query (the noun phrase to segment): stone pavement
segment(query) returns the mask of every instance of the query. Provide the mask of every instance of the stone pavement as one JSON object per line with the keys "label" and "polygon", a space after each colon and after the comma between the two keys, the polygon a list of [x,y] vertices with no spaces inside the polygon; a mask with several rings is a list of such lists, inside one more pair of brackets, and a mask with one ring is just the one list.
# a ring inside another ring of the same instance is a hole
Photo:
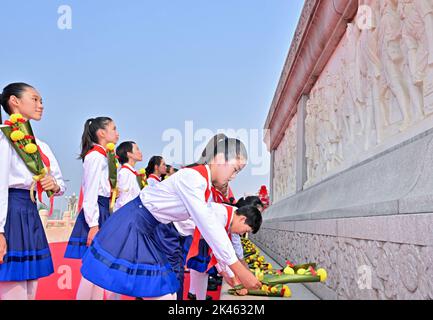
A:
{"label": "stone pavement", "polygon": [[[229,295],[227,290],[231,288],[227,283],[223,282],[220,300],[318,300],[320,299],[316,296],[308,289],[302,284],[289,284],[289,288],[291,289],[292,293],[292,298],[282,298],[254,296],[246,296],[242,297],[238,296]],[[266,253],[261,250],[261,254],[265,257],[266,261],[270,262],[275,268],[282,268],[276,261],[269,257]]]}

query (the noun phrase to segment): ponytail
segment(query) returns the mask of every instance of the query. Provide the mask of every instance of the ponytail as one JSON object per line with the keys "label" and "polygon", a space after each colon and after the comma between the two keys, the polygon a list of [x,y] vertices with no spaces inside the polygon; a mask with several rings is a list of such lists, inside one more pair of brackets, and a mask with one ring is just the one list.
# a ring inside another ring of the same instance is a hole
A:
{"label": "ponytail", "polygon": [[92,149],[93,145],[99,143],[97,135],[98,130],[105,129],[108,124],[113,120],[107,117],[98,117],[89,119],[85,122],[82,138],[81,145],[81,152],[79,158],[84,161],[84,159],[88,152]]}
{"label": "ponytail", "polygon": [[153,156],[149,161],[148,165],[146,168],[146,172],[147,176],[154,173],[155,169],[154,169],[156,164],[158,167],[161,163],[163,159],[163,157],[159,156]]}
{"label": "ponytail", "polygon": [[2,101],[3,94],[1,92],[0,94],[0,124],[4,123],[3,122],[2,119],[1,108],[3,104]]}

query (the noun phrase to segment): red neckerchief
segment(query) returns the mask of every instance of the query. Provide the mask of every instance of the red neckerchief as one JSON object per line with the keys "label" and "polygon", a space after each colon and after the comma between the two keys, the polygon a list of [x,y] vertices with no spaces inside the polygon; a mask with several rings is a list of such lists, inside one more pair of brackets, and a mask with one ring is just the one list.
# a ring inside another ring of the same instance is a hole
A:
{"label": "red neckerchief", "polygon": [[[220,203],[224,202],[224,196],[217,189],[212,186],[210,191],[209,188],[209,178],[207,168],[203,165],[191,168],[199,172],[206,180],[208,184],[207,189],[205,195],[206,203],[212,193],[214,202]],[[187,263],[189,259],[198,255],[199,253],[199,243],[201,238],[201,234],[197,227],[196,227],[194,231],[193,240],[189,251],[187,256],[186,263]],[[233,207],[229,206],[224,206],[226,207],[228,218],[225,228],[228,234],[229,233],[229,229],[233,214]],[[212,253],[212,249],[211,251],[210,247],[208,253],[211,257],[207,270],[208,270],[217,264],[217,261],[215,257]]]}
{"label": "red neckerchief", "polygon": [[[89,150],[85,156],[86,156],[93,152],[97,152],[101,154],[105,157],[107,157],[107,155],[106,150],[102,147],[98,145],[94,145],[91,150]],[[77,210],[77,214],[78,213],[81,211],[84,199],[84,193],[82,188],[81,186],[80,192]],[[111,186],[111,183],[110,184]]]}
{"label": "red neckerchief", "polygon": [[124,165],[122,165],[121,169],[127,169],[132,172],[135,176],[138,176],[139,175],[136,171],[132,169],[128,166]]}
{"label": "red neckerchief", "polygon": [[153,174],[151,174],[147,177],[149,178],[147,179],[152,178],[158,181],[159,182],[161,182],[161,179],[157,176]]}
{"label": "red neckerchief", "polygon": [[[41,156],[42,161],[44,165],[46,168],[50,168],[50,161],[48,157],[43,153],[42,149],[41,149],[38,144],[38,150]],[[38,198],[41,203],[43,203],[42,199],[43,189],[41,184],[39,180],[36,185],[37,189]],[[51,216],[53,212],[54,206],[54,196],[49,197],[50,203],[49,216]]]}

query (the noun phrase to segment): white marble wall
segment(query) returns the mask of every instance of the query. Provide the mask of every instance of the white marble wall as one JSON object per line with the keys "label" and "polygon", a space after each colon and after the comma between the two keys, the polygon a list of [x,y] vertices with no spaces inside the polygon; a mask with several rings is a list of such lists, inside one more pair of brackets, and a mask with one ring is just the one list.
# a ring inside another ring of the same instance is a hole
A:
{"label": "white marble wall", "polygon": [[328,271],[328,279],[325,284],[312,284],[308,286],[319,298],[344,300],[365,299],[382,300],[433,299],[433,252],[431,230],[433,219],[433,214],[421,215],[395,215],[391,217],[371,217],[266,223],[252,239],[266,252],[282,265],[287,259],[295,263],[315,262]]}
{"label": "white marble wall", "polygon": [[287,196],[294,194],[296,191],[296,154],[297,150],[296,143],[296,132],[297,128],[296,117],[294,117],[286,130],[285,135],[279,146],[275,151],[273,164],[274,168],[273,183],[273,202],[277,202]]}
{"label": "white marble wall", "polygon": [[[361,4],[368,5],[370,12],[363,10],[353,22],[348,24],[346,33],[337,49],[311,91],[307,106],[307,115],[305,132],[307,167],[307,177],[306,188],[336,173],[346,169],[433,126],[433,0],[360,0]],[[276,194],[280,195],[284,191],[282,178],[274,183]],[[290,141],[281,143],[286,150]],[[274,163],[276,169],[282,169],[278,163]],[[280,156],[286,151],[280,150]],[[290,164],[292,158],[286,158]],[[281,157],[275,161],[283,161]]]}

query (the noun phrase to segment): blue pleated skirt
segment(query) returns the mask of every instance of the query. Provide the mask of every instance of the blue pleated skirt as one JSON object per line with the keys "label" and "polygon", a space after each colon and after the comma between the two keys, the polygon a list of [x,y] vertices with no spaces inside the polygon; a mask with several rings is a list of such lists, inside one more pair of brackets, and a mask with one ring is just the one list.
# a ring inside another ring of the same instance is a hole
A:
{"label": "blue pleated skirt", "polygon": [[157,297],[177,292],[179,288],[179,283],[167,257],[161,248],[165,246],[157,235],[156,229],[160,224],[144,206],[138,197],[121,208],[107,220],[104,226],[98,233],[89,249],[84,256],[81,271],[84,278],[105,289],[116,293],[136,297]]}
{"label": "blue pleated skirt", "polygon": [[172,269],[175,274],[180,286],[177,292],[177,300],[183,300],[184,269],[184,265],[183,250],[182,246],[183,242],[183,239],[175,227],[173,223],[168,224],[161,224],[156,227],[155,232],[155,236],[157,237],[161,244],[160,248],[167,258],[170,264]]}
{"label": "blue pleated skirt", "polygon": [[0,282],[5,281],[18,281],[34,280],[48,276],[54,272],[53,264],[48,243],[36,204],[31,201],[30,197],[29,190],[15,189],[9,189],[7,217],[5,227],[5,235],[7,246],[7,252],[4,258],[4,263],[0,265]]}
{"label": "blue pleated skirt", "polygon": [[[64,257],[74,259],[82,259],[88,248],[87,243],[88,234],[90,229],[85,219],[84,210],[81,210],[77,218],[72,232],[66,249]],[[109,206],[110,198],[106,197],[98,196],[99,217],[98,221],[99,225],[100,230],[105,222],[110,216]]]}
{"label": "blue pleated skirt", "polygon": [[[209,248],[210,248],[206,241],[204,239],[200,239],[199,246],[199,252],[197,256],[193,257],[190,258],[187,263],[187,267],[194,270],[202,273],[206,272],[211,258],[209,254]],[[186,261],[186,257],[189,251],[192,241],[192,237],[189,237],[191,238],[186,241],[185,240],[184,251],[184,258]]]}

